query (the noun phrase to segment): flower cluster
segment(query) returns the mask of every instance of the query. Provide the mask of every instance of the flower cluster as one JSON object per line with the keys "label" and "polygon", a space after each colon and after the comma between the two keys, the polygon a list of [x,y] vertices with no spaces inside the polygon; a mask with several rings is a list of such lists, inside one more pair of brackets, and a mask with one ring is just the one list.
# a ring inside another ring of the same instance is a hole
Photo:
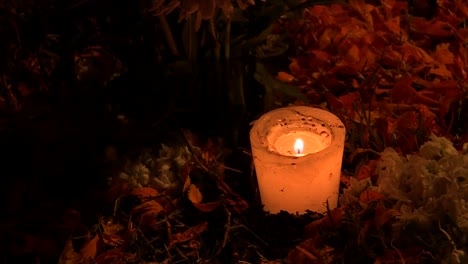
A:
{"label": "flower cluster", "polygon": [[400,156],[391,148],[386,149],[382,154],[381,160],[377,164],[378,180],[376,189],[387,197],[399,200],[403,203],[400,209],[402,213],[400,221],[416,221],[418,225],[423,225],[431,219],[440,219],[447,214],[463,232],[468,232],[468,213],[467,209],[468,189],[468,154],[459,154],[450,141],[442,137],[437,137],[433,135],[430,140],[421,146],[419,155],[409,155],[405,157]]}
{"label": "flower cluster", "polygon": [[170,189],[177,189],[182,187],[182,183],[179,176],[187,161],[190,159],[191,155],[187,148],[188,147],[171,148],[163,144],[157,158],[149,151],[143,152],[135,162],[128,162],[123,171],[119,173],[119,178],[128,182],[133,187],[143,187],[150,186],[161,192]]}
{"label": "flower cluster", "polygon": [[[356,208],[361,213],[375,210],[376,217],[371,222],[382,228],[386,223],[390,225],[392,231],[387,239],[396,243],[402,243],[416,239],[441,239],[445,242],[437,249],[435,254],[450,262],[442,263],[465,263],[466,249],[460,241],[464,241],[464,234],[468,233],[468,151],[458,152],[447,138],[432,135],[430,140],[423,144],[417,154],[403,156],[392,148],[385,148],[378,160],[371,161],[367,167],[373,167],[374,172],[366,177],[351,177],[349,187],[345,189],[340,198],[341,208]],[[406,245],[415,247],[411,243]],[[430,238],[426,236],[435,236]]]}

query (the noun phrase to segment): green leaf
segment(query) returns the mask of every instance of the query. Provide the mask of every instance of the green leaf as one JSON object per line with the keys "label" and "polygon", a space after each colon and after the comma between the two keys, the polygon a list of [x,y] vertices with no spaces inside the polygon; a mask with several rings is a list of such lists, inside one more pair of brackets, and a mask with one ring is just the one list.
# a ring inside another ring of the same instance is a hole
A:
{"label": "green leaf", "polygon": [[256,67],[256,71],[254,75],[254,78],[265,87],[265,109],[271,109],[274,103],[274,93],[280,93],[284,95],[292,97],[296,99],[302,100],[304,103],[308,103],[308,99],[305,95],[301,93],[298,87],[287,83],[282,82],[273,77],[266,69],[263,64],[257,62]]}

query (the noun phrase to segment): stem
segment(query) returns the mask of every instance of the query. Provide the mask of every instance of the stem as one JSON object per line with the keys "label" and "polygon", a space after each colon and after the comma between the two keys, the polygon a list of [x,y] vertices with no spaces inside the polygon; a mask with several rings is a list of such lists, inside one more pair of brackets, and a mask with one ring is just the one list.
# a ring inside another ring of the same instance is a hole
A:
{"label": "stem", "polygon": [[229,60],[230,56],[230,38],[231,24],[231,20],[229,17],[226,25],[225,40],[225,59],[228,60]]}
{"label": "stem", "polygon": [[213,51],[216,61],[219,61],[220,57],[220,47],[216,33],[214,21],[214,18],[210,18],[209,21],[209,32],[212,36],[215,43],[215,46]]}
{"label": "stem", "polygon": [[196,27],[195,29],[195,25],[197,13],[194,13],[190,15],[189,14],[188,18],[185,23],[186,23],[187,27],[187,31],[186,33],[188,37],[187,51],[187,55],[188,61],[193,62],[195,62],[197,58],[198,46],[198,33]]}
{"label": "stem", "polygon": [[176,56],[180,56],[176,43],[174,39],[165,15],[160,15],[159,17],[158,15],[161,25],[162,29],[166,38],[167,43],[172,54],[172,55]]}
{"label": "stem", "polygon": [[188,29],[187,28],[188,41],[187,56],[189,61],[192,62],[193,54],[193,37],[192,33],[193,29],[193,22],[194,24],[193,18],[193,14],[189,16],[188,17],[185,23]]}

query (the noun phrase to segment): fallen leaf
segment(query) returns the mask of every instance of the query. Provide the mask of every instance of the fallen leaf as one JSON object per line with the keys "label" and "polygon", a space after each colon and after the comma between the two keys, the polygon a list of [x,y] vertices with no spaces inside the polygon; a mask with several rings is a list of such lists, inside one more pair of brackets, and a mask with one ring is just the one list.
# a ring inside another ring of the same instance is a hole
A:
{"label": "fallen leaf", "polygon": [[103,229],[103,233],[110,234],[115,234],[120,232],[125,229],[125,226],[117,221],[114,221],[113,218],[106,219],[103,217],[101,217],[100,222],[101,226]]}
{"label": "fallen leaf", "polygon": [[407,42],[406,42],[396,48],[402,55],[407,64],[430,64],[434,62],[434,59],[423,49],[417,46]]}
{"label": "fallen leaf", "polygon": [[450,23],[443,21],[434,19],[429,21],[424,18],[420,17],[412,17],[411,28],[414,32],[423,34],[426,36],[437,38],[446,38],[454,35],[455,31],[453,27]]}
{"label": "fallen leaf", "polygon": [[242,214],[251,206],[245,200],[241,199],[234,200],[232,199],[226,198],[224,199],[225,203],[230,210],[232,210],[238,214]]}
{"label": "fallen leaf", "polygon": [[384,200],[385,198],[385,196],[380,193],[376,191],[371,189],[368,189],[366,190],[360,194],[359,201],[365,204],[367,204],[370,202],[378,200]]}
{"label": "fallen leaf", "polygon": [[296,263],[325,264],[329,264],[336,263],[336,259],[337,255],[334,248],[323,243],[321,243],[321,240],[317,237],[311,238],[305,240],[288,252],[287,263]]}
{"label": "fallen leaf", "polygon": [[318,40],[318,48],[322,50],[325,50],[332,42],[333,44],[333,40],[336,39],[336,34],[337,36],[338,32],[336,29],[329,27],[327,27],[321,35],[319,39]]}
{"label": "fallen leaf", "polygon": [[126,195],[129,191],[129,186],[128,182],[124,182],[120,183],[112,184],[112,185],[107,192],[107,199],[111,202],[115,202],[115,200],[121,197]]}
{"label": "fallen leaf", "polygon": [[301,72],[302,68],[299,64],[299,63],[298,59],[292,59],[290,64],[289,65],[289,69],[292,73],[297,74],[300,72]]}
{"label": "fallen leaf", "polygon": [[283,71],[281,71],[277,74],[276,78],[281,81],[286,82],[292,82],[295,78],[294,76],[290,74]]}
{"label": "fallen leaf", "polygon": [[357,45],[353,44],[348,50],[345,55],[344,60],[348,63],[357,63],[361,60],[360,51],[359,47]]}
{"label": "fallen leaf", "polygon": [[103,243],[109,246],[116,247],[122,245],[125,241],[120,235],[110,234],[103,233],[102,236]]}
{"label": "fallen leaf", "polygon": [[135,261],[135,254],[127,253],[128,252],[123,252],[121,248],[114,248],[116,249],[111,249],[101,254],[97,257],[96,256],[95,263],[98,264],[121,264],[134,263]]}
{"label": "fallen leaf", "polygon": [[71,239],[68,239],[65,244],[64,248],[59,258],[58,263],[59,264],[73,264],[78,263],[75,261],[79,258],[79,254],[78,254],[74,251],[73,244]]}
{"label": "fallen leaf", "polygon": [[199,189],[196,185],[192,184],[190,184],[188,192],[188,199],[193,203],[201,203],[203,197]]}
{"label": "fallen leaf", "polygon": [[361,103],[362,105],[361,98],[359,92],[352,92],[341,96],[337,99],[342,103],[344,108],[346,112],[350,118],[355,118],[356,116],[356,110],[360,111],[361,109],[362,111]]}
{"label": "fallen leaf", "polygon": [[442,65],[436,65],[430,68],[429,73],[440,77],[444,79],[449,79],[453,77],[452,72],[447,69],[445,65],[441,64]]}
{"label": "fallen leaf", "polygon": [[[187,176],[184,182],[183,189],[182,188],[183,192],[186,192],[189,188],[191,185],[191,181],[190,176]],[[190,175],[190,173],[188,170],[187,175]]]}
{"label": "fallen leaf", "polygon": [[349,2],[350,6],[354,8],[361,16],[362,19],[366,21],[369,28],[373,28],[374,26],[372,15],[369,13],[375,8],[373,5],[367,4],[366,3],[364,0],[349,0]]}
{"label": "fallen leaf", "polygon": [[187,228],[184,232],[175,234],[172,236],[173,240],[169,242],[172,245],[180,243],[186,242],[199,237],[201,233],[205,232],[208,226],[208,222],[203,222],[193,227]]}
{"label": "fallen leaf", "polygon": [[405,103],[409,104],[416,103],[421,103],[429,105],[438,105],[439,103],[438,101],[422,95],[417,91],[415,89],[412,85],[412,83],[416,79],[412,77],[408,77],[397,81],[394,85],[391,91],[391,96],[394,103]]}
{"label": "fallen leaf", "polygon": [[208,19],[213,17],[216,9],[216,5],[215,0],[207,0],[205,1],[199,1],[199,10],[198,12],[200,13],[201,19]]}
{"label": "fallen leaf", "polygon": [[331,210],[330,216],[329,214],[320,219],[312,222],[308,224],[304,227],[304,234],[305,238],[311,238],[316,236],[324,232],[331,230],[336,230],[342,219],[345,214],[346,207],[342,206]]}
{"label": "fallen leaf", "polygon": [[399,35],[403,33],[403,30],[400,25],[400,17],[398,16],[396,17],[395,17],[385,21],[384,23],[387,29],[391,32],[396,35]]}
{"label": "fallen leaf", "polygon": [[136,196],[141,199],[145,199],[157,196],[159,195],[158,191],[153,188],[149,187],[139,187],[141,188],[137,188],[131,191],[129,194],[132,195]]}
{"label": "fallen leaf", "polygon": [[438,45],[437,44],[435,52],[432,55],[432,56],[435,60],[441,64],[447,65],[448,64],[454,64],[455,62],[455,57],[453,53],[449,50],[450,46],[450,43],[442,43]]}
{"label": "fallen leaf", "polygon": [[361,109],[360,95],[358,92],[354,92],[348,93],[339,97],[339,98],[335,97],[333,94],[328,92],[326,95],[327,102],[330,106],[330,107],[335,113],[344,114],[350,118],[352,119],[356,118],[356,113],[355,109]]}
{"label": "fallen leaf", "polygon": [[210,212],[214,210],[220,206],[223,202],[224,201],[224,197],[223,195],[217,200],[212,202],[202,203],[198,203],[192,202],[195,207],[199,210],[203,212]]}
{"label": "fallen leaf", "polygon": [[375,170],[377,161],[375,160],[371,160],[365,165],[363,165],[359,167],[356,177],[357,180],[362,180],[367,178],[371,178]]}
{"label": "fallen leaf", "polygon": [[154,200],[150,200],[133,208],[131,211],[131,215],[140,214],[147,214],[145,215],[152,214],[158,214],[164,210],[163,206],[161,204]]}
{"label": "fallen leaf", "polygon": [[96,257],[98,249],[98,244],[100,240],[99,236],[95,234],[94,238],[91,239],[87,241],[83,247],[80,252],[80,254],[83,260],[87,261],[91,261],[92,260]]}

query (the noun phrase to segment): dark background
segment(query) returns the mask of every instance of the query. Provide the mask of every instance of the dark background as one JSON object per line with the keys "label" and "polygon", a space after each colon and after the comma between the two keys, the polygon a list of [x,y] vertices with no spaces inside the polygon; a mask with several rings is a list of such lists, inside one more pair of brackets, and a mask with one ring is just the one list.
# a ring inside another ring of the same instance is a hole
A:
{"label": "dark background", "polygon": [[[150,3],[142,1],[12,1],[0,5],[0,72],[2,79],[0,94],[5,100],[0,103],[1,211],[1,263],[30,263],[35,254],[48,255],[43,252],[30,252],[31,244],[26,235],[48,237],[54,241],[63,234],[57,228],[71,212],[79,212],[82,222],[90,226],[96,223],[97,214],[111,212],[103,193],[108,187],[106,178],[119,172],[119,164],[110,166],[106,158],[106,149],[111,146],[117,149],[118,155],[137,157],[145,147],[159,148],[163,143],[178,147],[183,144],[180,137],[180,129],[187,129],[200,136],[202,142],[210,138],[222,137],[226,146],[236,150],[249,147],[248,139],[249,123],[261,113],[263,88],[253,79],[255,60],[247,49],[238,51],[232,59],[216,61],[201,48],[197,60],[189,60],[184,52],[176,56],[169,52],[158,18],[147,12]],[[181,36],[185,22],[177,23],[178,16],[175,12],[167,18],[180,49],[184,41]],[[232,83],[238,83],[241,78],[244,101],[233,100]],[[91,56],[82,64],[78,63],[83,54],[89,54],[89,47],[96,47],[98,54]],[[51,263],[62,248],[51,247],[49,254]],[[245,156],[232,162],[245,164]],[[239,25],[238,30],[252,30]]]}

